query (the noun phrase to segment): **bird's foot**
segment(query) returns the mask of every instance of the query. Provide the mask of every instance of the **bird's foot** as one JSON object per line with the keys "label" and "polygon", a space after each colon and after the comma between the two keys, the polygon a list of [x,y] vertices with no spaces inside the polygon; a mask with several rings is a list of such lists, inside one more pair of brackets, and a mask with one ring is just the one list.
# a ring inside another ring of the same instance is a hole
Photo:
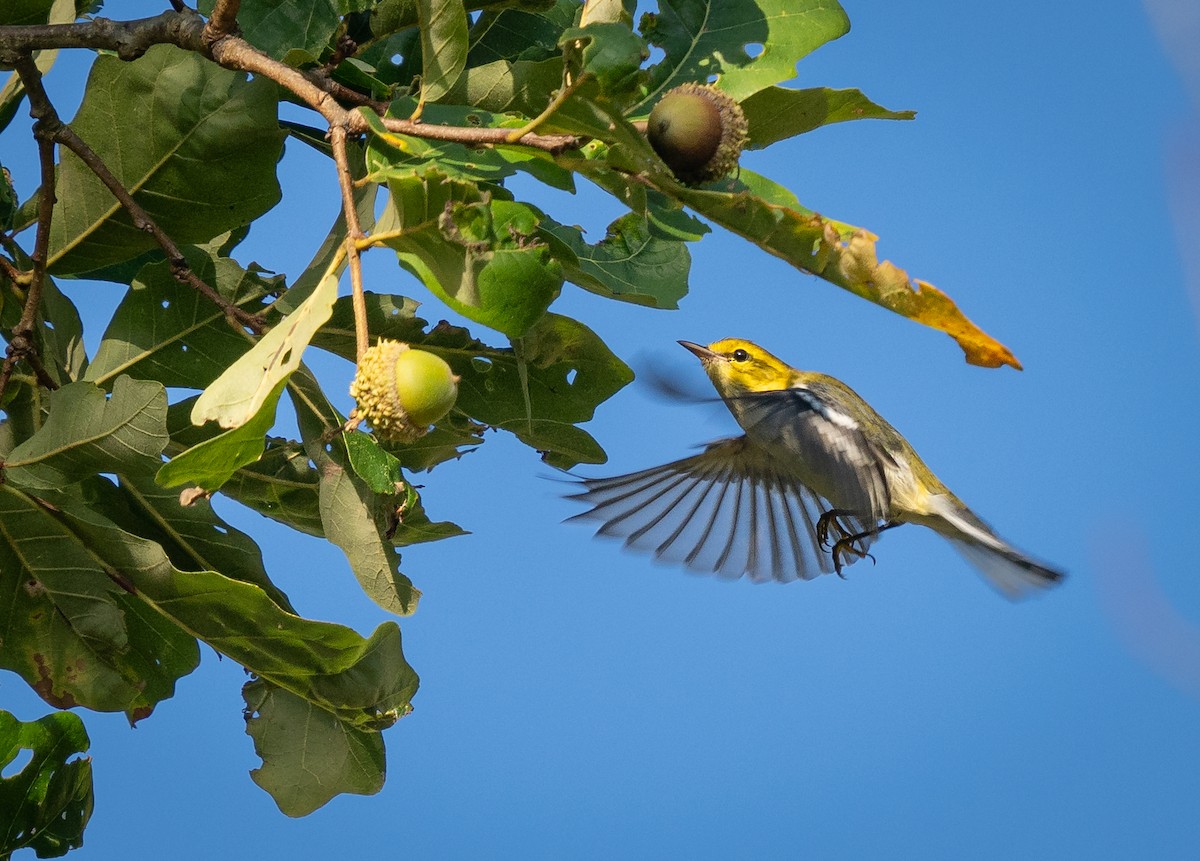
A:
{"label": "bird's foot", "polygon": [[875,557],[867,551],[865,544],[861,544],[863,538],[875,534],[869,532],[845,536],[832,545],[831,551],[835,572],[840,578],[845,579],[842,569],[844,565],[843,554],[852,562],[864,558],[870,558],[873,564],[876,562]]}
{"label": "bird's foot", "polygon": [[[822,513],[816,524],[816,533],[821,548],[833,552],[834,547],[855,534],[843,523],[842,518],[853,516],[853,512],[840,509],[831,509]],[[830,541],[831,534],[835,536],[834,540]]]}

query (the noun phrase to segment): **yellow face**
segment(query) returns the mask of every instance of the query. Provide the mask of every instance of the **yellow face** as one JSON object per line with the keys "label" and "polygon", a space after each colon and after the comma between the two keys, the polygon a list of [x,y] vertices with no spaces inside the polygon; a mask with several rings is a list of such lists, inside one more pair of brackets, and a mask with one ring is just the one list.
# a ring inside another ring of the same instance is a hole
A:
{"label": "yellow face", "polygon": [[696,348],[683,342],[685,346],[698,356],[714,385],[723,396],[752,391],[766,391],[784,388],[789,384],[792,374],[792,369],[767,351],[747,340],[730,338],[711,343],[707,348]]}

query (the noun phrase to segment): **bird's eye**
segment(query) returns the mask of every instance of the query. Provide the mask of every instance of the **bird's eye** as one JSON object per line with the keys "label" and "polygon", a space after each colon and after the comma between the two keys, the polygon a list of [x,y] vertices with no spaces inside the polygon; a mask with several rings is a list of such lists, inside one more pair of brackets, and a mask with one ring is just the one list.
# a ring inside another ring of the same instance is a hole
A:
{"label": "bird's eye", "polygon": [[748,361],[750,357],[749,353],[743,349],[737,349],[732,354],[733,361],[740,362]]}

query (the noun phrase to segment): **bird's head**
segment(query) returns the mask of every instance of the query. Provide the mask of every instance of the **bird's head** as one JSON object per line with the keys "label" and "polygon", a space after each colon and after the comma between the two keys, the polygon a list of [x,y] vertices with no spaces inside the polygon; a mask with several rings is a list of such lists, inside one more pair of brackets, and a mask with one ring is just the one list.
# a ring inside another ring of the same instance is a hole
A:
{"label": "bird's head", "polygon": [[698,357],[714,385],[723,398],[751,392],[778,390],[785,388],[789,385],[795,372],[786,364],[754,343],[743,339],[728,338],[714,342],[706,347],[687,341],[678,342]]}

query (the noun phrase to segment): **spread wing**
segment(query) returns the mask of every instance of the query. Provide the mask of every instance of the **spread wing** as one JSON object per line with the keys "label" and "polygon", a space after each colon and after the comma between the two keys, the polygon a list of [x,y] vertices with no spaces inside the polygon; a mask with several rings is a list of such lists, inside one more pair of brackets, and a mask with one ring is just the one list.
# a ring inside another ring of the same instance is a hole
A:
{"label": "spread wing", "polygon": [[[808,579],[833,570],[833,560],[817,538],[817,521],[831,506],[797,478],[778,458],[771,458],[766,450],[746,436],[714,442],[700,454],[651,469],[615,477],[582,479],[584,490],[571,496],[590,507],[570,520],[592,519],[602,523],[596,534],[624,538],[626,546],[653,553],[660,560],[681,563],[691,569],[736,578],[745,574],[755,581]],[[847,535],[860,533],[877,526],[876,522],[846,515],[839,520]],[[856,545],[864,551],[874,536],[867,536]],[[834,530],[831,542],[843,536]],[[844,564],[854,560],[843,556]]]}
{"label": "spread wing", "polygon": [[[763,447],[787,457],[799,479],[834,508],[856,512],[868,521],[887,520],[890,513],[891,501],[885,464],[895,470],[904,468],[892,452],[868,440],[861,428],[860,420],[833,404],[838,403],[861,405],[855,412],[879,421],[892,434],[898,435],[851,390],[829,377],[782,390],[744,394],[730,401],[731,408],[750,437]],[[840,386],[840,392],[829,391],[832,386]]]}

